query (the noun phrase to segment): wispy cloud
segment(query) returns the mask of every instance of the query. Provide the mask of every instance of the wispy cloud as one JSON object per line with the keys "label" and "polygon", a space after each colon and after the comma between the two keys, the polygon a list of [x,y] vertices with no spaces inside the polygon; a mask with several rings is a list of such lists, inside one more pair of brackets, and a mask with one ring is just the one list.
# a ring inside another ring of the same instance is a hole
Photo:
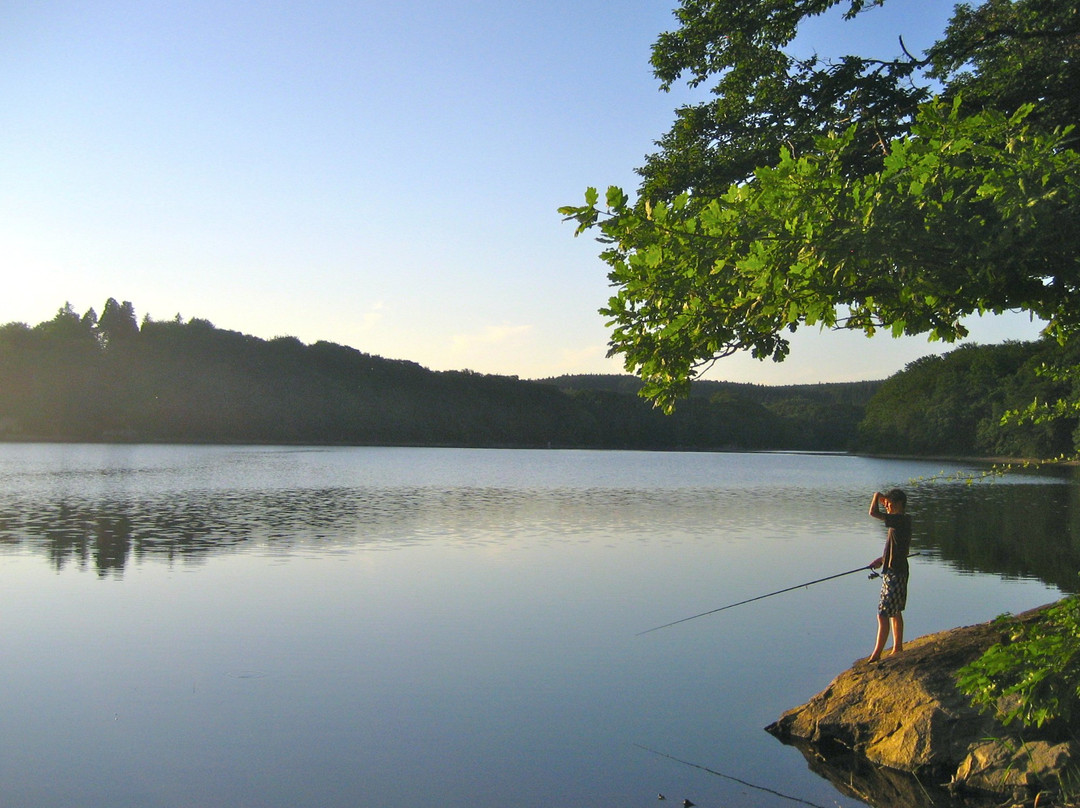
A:
{"label": "wispy cloud", "polygon": [[492,348],[502,348],[518,344],[520,340],[532,331],[533,325],[490,325],[477,332],[453,335],[451,339],[451,350],[457,354],[463,354],[479,350],[488,350]]}
{"label": "wispy cloud", "polygon": [[538,376],[557,376],[565,374],[586,373],[616,374],[623,372],[620,361],[607,358],[607,345],[602,343],[593,343],[573,349],[565,349],[560,352],[557,359],[548,365],[537,368],[533,375]]}
{"label": "wispy cloud", "polygon": [[360,326],[363,331],[369,331],[374,329],[380,325],[384,316],[383,311],[385,307],[385,302],[380,300],[370,305],[360,318]]}

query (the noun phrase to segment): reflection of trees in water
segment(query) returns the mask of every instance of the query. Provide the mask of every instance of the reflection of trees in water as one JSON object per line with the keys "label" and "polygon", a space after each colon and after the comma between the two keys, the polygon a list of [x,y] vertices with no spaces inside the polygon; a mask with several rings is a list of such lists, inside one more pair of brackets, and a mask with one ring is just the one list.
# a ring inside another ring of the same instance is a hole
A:
{"label": "reflection of trees in water", "polygon": [[133,556],[137,558],[149,553],[163,557],[171,563],[185,556],[192,559],[222,550],[238,540],[225,534],[201,507],[183,503],[110,502],[100,503],[67,501],[54,505],[41,507],[14,520],[9,516],[3,520],[6,532],[32,544],[41,546],[55,568],[59,570],[72,563],[82,568],[91,567],[101,575],[122,571]]}
{"label": "reflection of trees in water", "polygon": [[122,571],[130,554],[132,529],[131,521],[125,513],[114,514],[85,512],[62,503],[59,510],[59,517],[46,527],[47,548],[53,565],[59,570],[72,558],[83,568],[92,560],[93,566],[101,575],[113,571]]}
{"label": "reflection of trees in water", "polygon": [[420,489],[387,492],[350,489],[260,492],[238,490],[209,494],[202,492],[145,499],[117,499],[98,502],[68,498],[60,502],[0,503],[0,533],[7,541],[22,542],[42,549],[58,571],[69,564],[96,570],[101,575],[121,572],[132,559],[155,558],[167,561],[189,563],[254,542],[282,550],[308,542],[343,541],[365,543],[393,539],[400,544],[400,525],[431,504]]}
{"label": "reflection of trees in water", "polygon": [[[593,502],[578,492],[551,493],[539,504],[534,491],[499,489],[396,488],[187,491],[143,497],[125,496],[98,501],[67,496],[61,501],[0,498],[0,538],[40,548],[58,570],[71,563],[104,574],[121,572],[132,559],[154,558],[171,563],[196,563],[212,555],[255,544],[275,551],[307,545],[400,546],[454,533],[454,540],[490,541],[491,525],[499,525],[499,535],[509,535],[527,524],[535,531],[554,508],[564,521],[567,506],[591,509]],[[1080,485],[1036,482],[994,482],[971,485],[934,483],[912,491],[916,549],[931,550],[959,570],[1015,577],[1035,577],[1071,593],[1080,587]],[[662,498],[655,520],[664,519],[664,508],[685,508],[711,493],[702,491],[681,502]]]}
{"label": "reflection of trees in water", "polygon": [[917,548],[934,550],[960,570],[998,574],[1008,577],[1034,577],[1068,592],[1076,592],[1080,583],[1080,486],[1073,484],[1026,482],[990,482],[973,485],[930,485],[919,489],[914,506]]}

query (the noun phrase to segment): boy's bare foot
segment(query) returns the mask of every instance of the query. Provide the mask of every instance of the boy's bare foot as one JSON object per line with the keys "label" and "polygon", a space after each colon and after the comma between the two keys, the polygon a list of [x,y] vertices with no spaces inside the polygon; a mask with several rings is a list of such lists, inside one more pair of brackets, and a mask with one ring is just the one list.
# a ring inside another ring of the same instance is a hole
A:
{"label": "boy's bare foot", "polygon": [[880,657],[881,656],[871,656],[866,659],[866,662],[871,663],[879,661]]}

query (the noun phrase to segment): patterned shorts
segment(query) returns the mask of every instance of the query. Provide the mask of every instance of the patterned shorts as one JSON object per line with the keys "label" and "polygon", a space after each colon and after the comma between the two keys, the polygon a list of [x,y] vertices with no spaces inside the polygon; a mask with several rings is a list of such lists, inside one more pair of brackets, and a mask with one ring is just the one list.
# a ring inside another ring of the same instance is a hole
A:
{"label": "patterned shorts", "polygon": [[882,584],[878,609],[879,615],[885,617],[895,617],[900,615],[906,607],[908,577],[892,571],[885,571],[882,575]]}

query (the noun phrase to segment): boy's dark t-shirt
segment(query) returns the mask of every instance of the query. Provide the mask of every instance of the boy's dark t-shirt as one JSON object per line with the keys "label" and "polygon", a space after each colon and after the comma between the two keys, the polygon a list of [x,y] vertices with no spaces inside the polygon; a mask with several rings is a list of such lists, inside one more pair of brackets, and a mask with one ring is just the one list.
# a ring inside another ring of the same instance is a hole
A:
{"label": "boy's dark t-shirt", "polygon": [[911,535],[911,518],[907,513],[885,514],[884,521],[888,531],[882,570],[890,570],[905,577],[910,573],[907,558],[910,549]]}

